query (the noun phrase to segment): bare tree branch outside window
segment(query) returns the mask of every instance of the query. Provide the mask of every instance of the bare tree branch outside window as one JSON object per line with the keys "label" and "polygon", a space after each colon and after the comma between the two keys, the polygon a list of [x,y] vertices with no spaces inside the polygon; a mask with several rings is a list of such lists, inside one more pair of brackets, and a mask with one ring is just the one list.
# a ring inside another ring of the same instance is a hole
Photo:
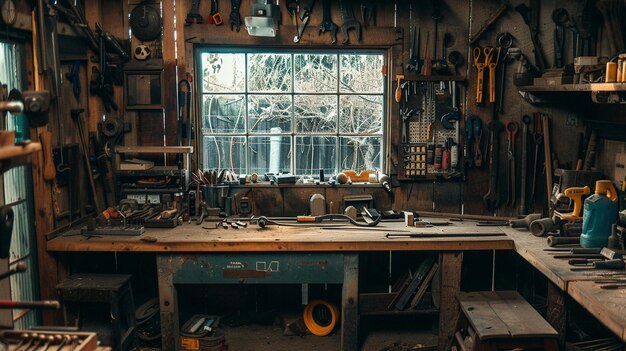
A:
{"label": "bare tree branch outside window", "polygon": [[207,50],[201,54],[202,89],[201,108],[201,123],[203,143],[203,168],[229,169],[239,174],[288,172],[299,174],[317,174],[320,168],[330,174],[346,169],[362,170],[382,168],[383,123],[384,119],[384,78],[381,73],[383,55],[379,53],[348,54],[316,52],[312,53],[288,52],[214,52]]}

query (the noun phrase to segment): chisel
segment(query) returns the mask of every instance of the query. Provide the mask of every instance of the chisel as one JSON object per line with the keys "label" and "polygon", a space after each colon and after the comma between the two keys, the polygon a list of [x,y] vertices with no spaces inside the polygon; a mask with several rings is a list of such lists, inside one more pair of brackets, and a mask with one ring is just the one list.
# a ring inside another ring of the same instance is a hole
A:
{"label": "chisel", "polygon": [[620,270],[624,269],[625,265],[623,259],[612,259],[614,260],[609,260],[593,262],[592,266],[587,267],[573,268],[569,269],[572,271],[581,271],[601,269],[612,270]]}

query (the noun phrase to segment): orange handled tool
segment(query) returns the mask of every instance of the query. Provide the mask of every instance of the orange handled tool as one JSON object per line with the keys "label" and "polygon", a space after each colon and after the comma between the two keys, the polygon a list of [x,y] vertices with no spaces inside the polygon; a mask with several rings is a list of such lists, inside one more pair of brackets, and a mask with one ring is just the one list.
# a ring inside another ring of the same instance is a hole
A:
{"label": "orange handled tool", "polygon": [[397,86],[395,92],[395,101],[398,103],[400,103],[402,95],[402,91],[401,82],[403,78],[404,80],[404,75],[396,75],[397,82]]}

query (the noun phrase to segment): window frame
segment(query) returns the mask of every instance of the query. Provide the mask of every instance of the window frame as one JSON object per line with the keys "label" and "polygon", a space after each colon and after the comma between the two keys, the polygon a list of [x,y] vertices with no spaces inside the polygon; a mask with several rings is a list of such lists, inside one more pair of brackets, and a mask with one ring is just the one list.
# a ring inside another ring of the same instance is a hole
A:
{"label": "window frame", "polygon": [[[214,94],[235,95],[239,94],[245,96],[246,103],[244,123],[244,131],[240,133],[235,132],[231,133],[218,132],[210,135],[217,137],[242,137],[246,139],[245,154],[245,167],[248,172],[251,167],[251,162],[248,142],[250,137],[263,137],[278,136],[290,138],[290,170],[296,171],[296,138],[300,136],[311,137],[315,136],[336,138],[335,157],[335,166],[337,172],[341,171],[341,137],[349,136],[356,137],[375,137],[380,139],[380,150],[379,154],[380,166],[376,170],[385,171],[388,166],[389,131],[388,127],[390,111],[388,98],[390,89],[387,74],[382,75],[382,93],[360,93],[356,94],[342,93],[340,77],[337,77],[337,91],[332,93],[306,93],[306,95],[336,95],[338,111],[336,131],[332,133],[316,132],[309,132],[305,133],[297,132],[296,117],[293,112],[291,116],[291,130],[277,134],[268,132],[251,132],[248,125],[249,119],[247,104],[249,95],[273,95],[277,92],[248,92],[248,79],[244,83],[245,92],[227,93],[218,92]],[[360,48],[340,49],[313,47],[307,48],[287,46],[282,47],[268,46],[253,47],[236,45],[232,46],[194,45],[194,60],[193,67],[197,75],[194,84],[196,98],[194,103],[196,110],[195,130],[197,162],[201,169],[205,169],[204,160],[204,136],[202,132],[203,106],[203,97],[207,94],[203,92],[202,53],[219,53],[246,54],[245,62],[247,78],[247,54],[332,54],[338,56],[344,54],[376,54],[381,56],[383,61],[383,67],[389,67],[388,48]],[[342,96],[382,96],[382,110],[380,134],[362,133],[342,133],[340,122],[340,98]],[[305,95],[292,89],[288,92],[278,93],[292,96],[292,106],[296,96]],[[295,84],[295,70],[291,69],[292,85]],[[340,73],[340,63],[338,59],[337,65]]]}

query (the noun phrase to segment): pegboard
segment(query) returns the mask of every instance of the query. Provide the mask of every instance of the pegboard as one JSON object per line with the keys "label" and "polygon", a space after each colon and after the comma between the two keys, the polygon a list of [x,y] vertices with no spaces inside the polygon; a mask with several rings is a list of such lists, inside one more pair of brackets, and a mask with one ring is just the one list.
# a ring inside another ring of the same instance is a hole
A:
{"label": "pegboard", "polygon": [[[457,171],[450,168],[446,170],[434,166],[434,151],[437,145],[448,146],[459,143],[458,128],[450,129],[443,128],[442,117],[453,110],[452,101],[452,81],[423,81],[411,80],[406,82],[403,90],[402,99],[400,103],[400,118],[403,131],[406,135],[405,141],[402,145],[401,155],[403,170],[402,174],[406,177],[425,177],[427,173],[436,176],[451,173]],[[419,145],[424,147],[425,162],[418,167],[425,166],[425,173],[421,172],[413,159],[415,152],[406,151],[413,149]]]}

